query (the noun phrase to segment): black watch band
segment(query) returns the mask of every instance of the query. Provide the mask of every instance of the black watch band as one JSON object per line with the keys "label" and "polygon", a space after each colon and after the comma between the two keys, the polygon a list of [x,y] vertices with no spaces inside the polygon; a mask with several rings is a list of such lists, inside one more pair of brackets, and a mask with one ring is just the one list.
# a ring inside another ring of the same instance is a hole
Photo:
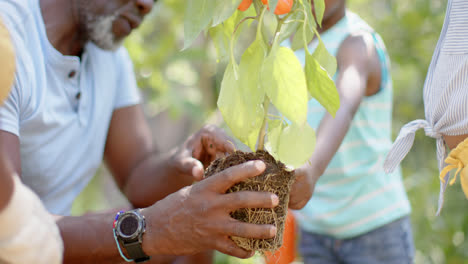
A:
{"label": "black watch band", "polygon": [[123,245],[127,252],[128,256],[132,259],[137,263],[146,261],[150,259],[150,257],[145,254],[142,249],[141,244],[139,241],[134,241],[136,242],[127,243],[123,243]]}

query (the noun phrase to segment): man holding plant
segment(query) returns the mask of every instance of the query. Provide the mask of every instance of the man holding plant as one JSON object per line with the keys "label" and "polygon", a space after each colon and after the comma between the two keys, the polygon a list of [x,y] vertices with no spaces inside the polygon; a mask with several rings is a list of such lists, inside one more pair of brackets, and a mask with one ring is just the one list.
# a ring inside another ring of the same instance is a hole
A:
{"label": "man holding plant", "polygon": [[[231,218],[229,213],[239,208],[263,207],[272,208],[278,204],[278,198],[270,193],[245,192],[225,194],[226,190],[234,184],[261,173],[265,168],[264,163],[252,161],[234,167],[188,187],[193,181],[203,179],[204,168],[215,158],[233,150],[224,133],[215,127],[207,126],[187,139],[185,143],[169,153],[161,154],[154,149],[148,127],[144,119],[131,62],[125,49],[120,44],[152,9],[153,0],[0,0],[0,14],[12,37],[17,63],[15,82],[4,106],[0,107],[0,152],[5,154],[0,157],[12,162],[13,173],[19,175],[24,183],[36,192],[48,210],[57,216],[57,221],[64,244],[64,263],[120,263],[125,258],[146,260],[147,256],[168,255],[187,255],[213,249],[242,258],[251,256],[253,252],[241,249],[230,240],[229,236],[260,238],[272,238],[276,231],[274,226],[242,223]],[[143,209],[126,214],[106,213],[75,217],[69,217],[72,202],[93,176],[104,159],[119,187],[133,205]],[[136,235],[139,240],[123,240],[126,234]]]}
{"label": "man holding plant", "polygon": [[[412,263],[414,251],[409,215],[410,207],[404,188],[400,169],[388,176],[383,169],[383,161],[391,146],[392,98],[392,86],[389,60],[383,42],[378,34],[358,16],[346,9],[346,0],[326,0],[322,24],[319,30],[323,41],[328,51],[337,58],[338,71],[334,77],[340,100],[340,107],[333,118],[314,98],[309,103],[308,123],[317,130],[317,141],[315,151],[307,163],[295,171],[298,179],[293,187],[290,205],[295,208],[305,207],[296,214],[302,230],[300,249],[305,263]],[[315,38],[309,45],[310,50],[322,44]],[[296,55],[304,64],[304,50],[297,50]]]}

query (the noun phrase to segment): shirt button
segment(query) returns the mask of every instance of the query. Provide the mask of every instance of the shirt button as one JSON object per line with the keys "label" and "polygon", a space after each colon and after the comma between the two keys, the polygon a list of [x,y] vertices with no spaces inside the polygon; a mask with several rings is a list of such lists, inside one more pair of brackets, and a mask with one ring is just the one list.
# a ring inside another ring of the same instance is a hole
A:
{"label": "shirt button", "polygon": [[76,98],[78,101],[81,97],[81,92],[78,92],[75,97],[76,97]]}
{"label": "shirt button", "polygon": [[75,77],[76,73],[76,72],[77,71],[73,70],[69,72],[68,77],[71,78]]}

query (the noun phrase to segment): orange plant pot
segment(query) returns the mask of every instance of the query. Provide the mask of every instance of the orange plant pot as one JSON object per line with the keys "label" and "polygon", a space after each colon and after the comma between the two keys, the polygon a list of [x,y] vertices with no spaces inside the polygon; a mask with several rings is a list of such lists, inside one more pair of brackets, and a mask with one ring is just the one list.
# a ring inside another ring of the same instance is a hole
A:
{"label": "orange plant pot", "polygon": [[296,256],[296,224],[294,216],[292,212],[288,210],[283,238],[283,243],[281,247],[277,251],[273,253],[267,252],[265,254],[265,260],[266,264],[287,264],[291,263],[295,260]]}

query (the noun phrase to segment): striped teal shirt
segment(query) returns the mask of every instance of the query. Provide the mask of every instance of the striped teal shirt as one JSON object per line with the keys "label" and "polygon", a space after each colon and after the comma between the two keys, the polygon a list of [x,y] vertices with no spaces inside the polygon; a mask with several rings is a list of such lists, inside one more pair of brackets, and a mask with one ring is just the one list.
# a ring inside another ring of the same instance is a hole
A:
{"label": "striped teal shirt", "polygon": [[[345,17],[331,28],[322,34],[322,39],[330,53],[335,56],[343,40],[352,33],[359,31],[368,31],[373,35],[376,48],[381,62],[382,72],[382,80],[380,89],[377,94],[364,98],[340,147],[324,173],[317,183],[313,197],[303,210],[298,211],[297,217],[302,228],[310,232],[329,235],[339,238],[349,238],[365,233],[382,226],[410,213],[410,207],[402,181],[400,168],[388,176],[383,170],[383,162],[387,153],[391,147],[392,99],[392,85],[389,61],[383,42],[378,34],[359,17],[348,10]],[[313,98],[309,103],[308,123],[313,127],[317,129],[326,110]],[[299,50],[295,53],[304,64],[304,50]],[[313,50],[318,44],[313,42],[308,49]]]}

